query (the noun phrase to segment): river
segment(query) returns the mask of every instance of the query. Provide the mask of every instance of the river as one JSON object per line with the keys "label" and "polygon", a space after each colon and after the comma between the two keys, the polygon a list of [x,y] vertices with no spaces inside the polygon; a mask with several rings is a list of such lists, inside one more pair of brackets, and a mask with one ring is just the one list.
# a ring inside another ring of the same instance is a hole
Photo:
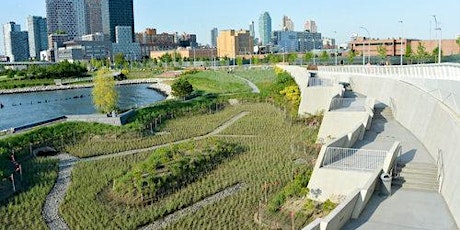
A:
{"label": "river", "polygon": [[[91,96],[92,88],[81,88],[75,89],[27,93],[5,94],[0,96],[0,103],[4,106],[0,110],[0,130],[7,129],[54,118],[65,115],[69,115],[92,114],[97,112],[93,105]],[[150,84],[134,84],[132,85],[125,85],[117,86],[117,90],[119,95],[119,100],[118,104],[120,108],[128,108],[147,105],[165,99],[165,97],[154,90],[147,88]]]}

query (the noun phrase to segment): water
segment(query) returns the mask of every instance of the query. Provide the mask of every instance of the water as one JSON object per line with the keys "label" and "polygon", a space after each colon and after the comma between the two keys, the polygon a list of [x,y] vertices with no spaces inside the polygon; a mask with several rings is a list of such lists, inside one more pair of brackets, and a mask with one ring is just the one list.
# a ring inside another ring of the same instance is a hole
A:
{"label": "water", "polygon": [[[69,115],[92,114],[97,112],[93,105],[91,93],[92,88],[84,88],[78,89],[38,92],[0,95],[0,103],[4,105],[0,112],[0,130],[7,129],[45,120],[65,115]],[[163,100],[164,96],[153,90],[147,88],[150,84],[137,84],[131,85],[116,86],[119,94],[119,102],[118,104],[120,108],[131,108],[131,107],[147,105],[157,101]]]}

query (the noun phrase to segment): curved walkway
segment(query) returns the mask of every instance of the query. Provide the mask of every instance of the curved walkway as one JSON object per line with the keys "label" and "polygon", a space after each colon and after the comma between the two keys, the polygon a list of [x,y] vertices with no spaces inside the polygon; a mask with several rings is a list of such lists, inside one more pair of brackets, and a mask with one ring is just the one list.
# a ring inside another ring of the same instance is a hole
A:
{"label": "curved walkway", "polygon": [[[71,181],[71,172],[75,164],[81,161],[83,162],[92,161],[121,156],[124,156],[154,150],[158,148],[170,146],[172,144],[177,144],[187,142],[193,140],[201,140],[218,134],[248,114],[250,112],[241,112],[228,120],[212,131],[207,134],[200,136],[186,139],[142,149],[133,150],[112,154],[81,159],[67,154],[60,154],[54,158],[59,159],[59,168],[58,177],[53,188],[46,198],[42,211],[42,215],[48,227],[52,230],[60,230],[69,229],[64,219],[59,214],[59,208],[60,204],[64,199]],[[202,202],[209,203],[208,199],[215,200],[210,203],[212,203],[231,195],[231,194],[225,196],[219,195],[220,198],[214,198],[210,197],[190,207],[191,210],[196,210],[206,205]],[[225,194],[228,194],[227,190],[221,191]],[[186,213],[190,212],[189,209]],[[221,194],[219,193],[215,195]]]}
{"label": "curved walkway", "polygon": [[242,77],[235,74],[234,75],[234,76],[240,79],[245,81],[252,89],[252,92],[255,93],[260,93],[260,91],[258,87],[252,82],[247,79]]}

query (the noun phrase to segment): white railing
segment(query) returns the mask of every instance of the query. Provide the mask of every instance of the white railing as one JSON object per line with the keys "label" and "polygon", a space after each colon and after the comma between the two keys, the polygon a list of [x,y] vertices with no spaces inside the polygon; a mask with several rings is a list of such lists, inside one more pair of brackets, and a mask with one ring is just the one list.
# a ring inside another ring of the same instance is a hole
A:
{"label": "white railing", "polygon": [[330,87],[336,84],[336,81],[334,79],[318,78],[310,78],[308,83],[308,87]]}
{"label": "white railing", "polygon": [[326,150],[324,158],[323,157],[322,167],[328,168],[332,168],[346,170],[350,170],[371,171],[383,167],[384,161],[388,151],[378,150],[354,149],[348,148],[328,147]]}
{"label": "white railing", "polygon": [[318,66],[319,73],[326,73],[324,72],[333,73],[352,73],[356,75],[371,75],[385,77],[406,78],[432,79],[453,80],[460,81],[460,64],[454,63],[444,63],[440,64],[424,64],[414,65],[392,66],[379,66],[371,65],[359,66],[355,65],[341,66]]}
{"label": "white railing", "polygon": [[352,111],[366,111],[365,106],[366,98],[333,98],[330,105],[329,111],[339,110]]}

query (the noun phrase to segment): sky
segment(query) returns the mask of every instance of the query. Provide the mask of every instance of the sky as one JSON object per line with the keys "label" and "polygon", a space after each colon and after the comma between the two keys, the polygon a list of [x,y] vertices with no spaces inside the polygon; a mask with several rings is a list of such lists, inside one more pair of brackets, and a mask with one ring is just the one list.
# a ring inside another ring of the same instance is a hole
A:
{"label": "sky", "polygon": [[[285,15],[291,18],[297,31],[301,31],[306,20],[315,20],[319,31],[325,37],[336,38],[338,44],[347,43],[353,34],[369,36],[364,27],[368,30],[371,37],[376,38],[397,38],[402,37],[422,39],[436,39],[438,35],[435,30],[434,14],[442,30],[442,38],[453,39],[460,34],[460,0],[366,0],[331,0],[327,1],[295,0],[234,0],[230,1],[214,0],[176,0],[172,1],[158,0],[134,0],[135,31],[139,32],[147,28],[156,28],[159,33],[165,32],[172,33],[172,32],[197,34],[198,43],[206,44],[210,43],[210,30],[215,27],[220,30],[229,29],[248,29],[251,21],[255,21],[256,37],[259,37],[258,28],[258,17],[265,11],[269,12],[272,19],[272,30],[280,29],[281,19]],[[39,16],[46,16],[45,0],[1,0],[0,21],[2,25],[10,21],[20,24],[22,29],[26,30],[26,19],[28,15]],[[3,41],[3,31],[0,40],[0,54],[4,54]]]}

